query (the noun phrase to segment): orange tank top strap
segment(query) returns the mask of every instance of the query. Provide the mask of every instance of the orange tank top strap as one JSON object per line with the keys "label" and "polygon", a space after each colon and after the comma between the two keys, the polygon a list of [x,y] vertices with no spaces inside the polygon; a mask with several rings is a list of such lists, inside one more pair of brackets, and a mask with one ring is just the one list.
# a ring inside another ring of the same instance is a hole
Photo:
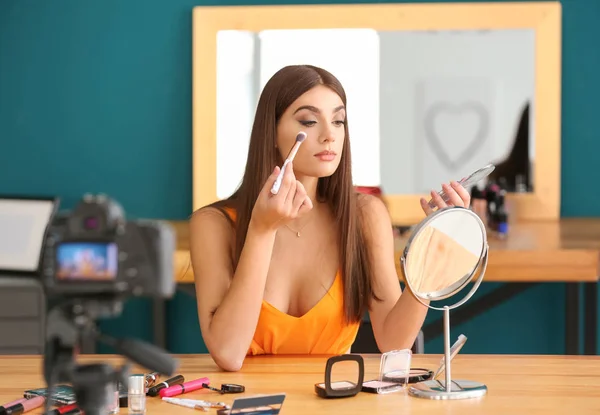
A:
{"label": "orange tank top strap", "polygon": [[231,220],[235,222],[237,217],[237,213],[235,209],[231,207],[224,207],[223,209],[230,218]]}
{"label": "orange tank top strap", "polygon": [[225,207],[217,206],[212,206],[216,209],[220,211],[226,216],[230,219],[234,224],[237,218],[237,213],[235,209],[231,207],[223,206]]}

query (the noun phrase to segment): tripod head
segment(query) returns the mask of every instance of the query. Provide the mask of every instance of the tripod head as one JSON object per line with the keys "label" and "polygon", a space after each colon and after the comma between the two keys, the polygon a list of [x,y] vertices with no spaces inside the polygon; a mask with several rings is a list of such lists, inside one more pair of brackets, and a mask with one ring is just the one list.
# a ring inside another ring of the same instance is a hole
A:
{"label": "tripod head", "polygon": [[104,363],[77,364],[76,357],[82,337],[88,335],[114,348],[116,352],[151,371],[171,376],[177,368],[177,361],[162,349],[135,339],[116,339],[99,332],[96,327],[96,319],[120,314],[122,307],[122,300],[111,296],[103,298],[96,295],[92,297],[71,299],[52,308],[48,313],[46,333],[46,344],[43,371],[48,388],[48,392],[44,414],[49,412],[53,390],[56,385],[62,383],[71,383],[75,392],[78,405],[86,415],[107,415],[109,406],[113,403],[115,390],[117,383],[127,384],[130,366],[129,361],[118,369]]}

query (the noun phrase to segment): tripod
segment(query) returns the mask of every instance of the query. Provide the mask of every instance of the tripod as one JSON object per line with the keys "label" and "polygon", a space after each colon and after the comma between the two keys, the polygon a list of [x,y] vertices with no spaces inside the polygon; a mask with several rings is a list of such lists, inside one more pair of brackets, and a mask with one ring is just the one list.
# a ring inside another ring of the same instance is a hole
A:
{"label": "tripod", "polygon": [[118,381],[126,385],[131,363],[126,363],[120,369],[104,363],[78,364],[75,359],[82,335],[91,335],[96,339],[114,348],[117,352],[132,361],[152,371],[171,376],[177,367],[177,361],[165,351],[152,345],[133,339],[116,339],[101,333],[97,330],[95,322],[97,318],[118,315],[122,307],[122,301],[113,297],[102,298],[95,297],[72,300],[52,308],[48,314],[46,332],[46,343],[43,370],[48,389],[44,413],[49,413],[54,387],[60,383],[70,383],[76,395],[77,404],[86,415],[104,415],[108,413],[109,406],[114,400],[115,387]]}

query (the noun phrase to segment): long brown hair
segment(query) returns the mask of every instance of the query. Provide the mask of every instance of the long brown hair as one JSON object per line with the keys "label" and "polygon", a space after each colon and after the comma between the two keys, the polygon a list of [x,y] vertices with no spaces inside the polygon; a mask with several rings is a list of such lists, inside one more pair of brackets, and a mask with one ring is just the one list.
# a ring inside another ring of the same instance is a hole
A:
{"label": "long brown hair", "polygon": [[[250,139],[247,163],[241,185],[231,197],[215,203],[209,206],[234,208],[236,212],[235,231],[235,243],[233,260],[234,270],[238,263],[245,240],[254,205],[263,186],[276,164],[281,162],[281,158],[276,148],[276,137],[277,125],[286,109],[297,99],[315,86],[322,85],[328,87],[340,96],[342,102],[346,107],[346,94],[340,82],[330,73],[324,69],[309,65],[294,65],[284,67],[274,74],[264,87],[258,102]],[[336,221],[339,249],[339,260],[344,290],[344,313],[347,322],[358,322],[367,310],[370,299],[374,296],[372,286],[372,270],[369,263],[369,254],[365,241],[362,217],[358,203],[358,195],[353,186],[347,116],[345,122],[345,136],[340,164],[332,176],[319,179],[317,187],[317,201],[328,204]]]}

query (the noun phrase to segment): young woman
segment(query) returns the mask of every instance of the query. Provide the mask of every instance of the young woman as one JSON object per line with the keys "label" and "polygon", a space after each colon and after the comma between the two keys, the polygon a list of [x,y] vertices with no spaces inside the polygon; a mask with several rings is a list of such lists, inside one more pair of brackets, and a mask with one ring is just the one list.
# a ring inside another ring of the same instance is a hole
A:
{"label": "young woman", "polygon": [[[389,215],[383,203],[375,197],[357,193],[353,186],[345,90],[334,76],[321,68],[302,65],[285,67],[276,73],[265,86],[260,97],[251,134],[246,169],[240,188],[230,198],[195,211],[190,223],[192,265],[195,277],[199,320],[203,338],[213,359],[224,371],[240,370],[246,355],[269,354],[341,354],[349,352],[364,314],[368,311],[378,347],[382,351],[412,347],[428,310],[410,295],[402,295],[394,260],[393,230]],[[270,191],[282,164],[301,130],[307,134],[294,160],[286,169],[280,191],[274,196]],[[442,185],[454,205],[469,206],[469,194],[458,183]],[[432,195],[439,208],[447,205],[433,190]],[[432,213],[425,200],[420,201],[425,214]]]}

